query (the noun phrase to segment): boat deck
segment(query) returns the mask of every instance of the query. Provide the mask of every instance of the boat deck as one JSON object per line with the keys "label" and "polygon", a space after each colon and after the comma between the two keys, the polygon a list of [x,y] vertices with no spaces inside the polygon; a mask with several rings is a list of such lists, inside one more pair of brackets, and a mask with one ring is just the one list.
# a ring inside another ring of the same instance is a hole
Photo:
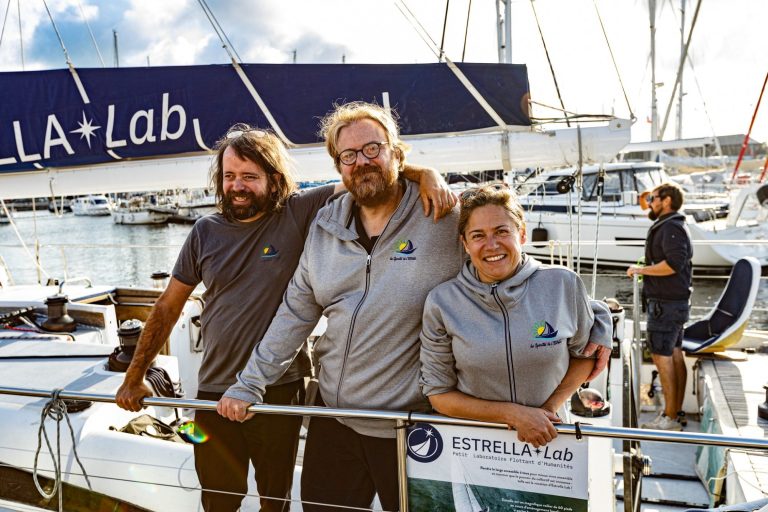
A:
{"label": "boat deck", "polygon": [[[768,421],[758,417],[758,405],[765,401],[766,394],[763,386],[768,383],[765,371],[768,366],[768,353],[745,354],[737,351],[728,351],[726,357],[701,360],[700,376],[705,400],[709,399],[713,413],[707,431],[732,436],[764,438],[768,435]],[[764,452],[726,449],[720,448],[718,454],[725,458],[727,466],[725,476],[729,502],[750,501],[765,498],[768,494],[768,454]],[[708,408],[705,401],[705,413]]]}
{"label": "boat deck", "polygon": [[[711,499],[707,487],[714,493],[722,493],[722,482],[725,481],[726,505],[762,499],[768,496],[768,454],[762,452],[679,444],[642,442],[642,452],[652,458],[652,474],[643,478],[641,510],[651,512],[661,512],[710,507]],[[697,372],[688,375],[694,381],[697,397],[702,413],[701,422],[689,420],[686,431],[714,433],[737,437],[765,438],[768,433],[768,421],[757,417],[758,405],[766,399],[763,386],[767,383],[765,370],[768,366],[768,353],[746,353],[737,349],[720,354],[704,356],[700,359]],[[621,474],[616,474],[616,511],[623,511],[623,483]],[[652,419],[656,412],[642,412],[639,423]],[[613,441],[617,453],[621,452],[621,441]]]}
{"label": "boat deck", "polygon": [[[641,447],[642,453],[652,458],[652,474],[642,479],[642,499],[641,510],[649,512],[668,512],[709,507],[709,495],[697,475],[695,466],[697,446],[692,445],[650,442],[642,442]],[[616,498],[616,512],[623,512],[624,504],[622,499],[624,490],[622,474],[617,474],[615,482]],[[685,430],[691,432],[700,432],[700,422],[690,419]],[[650,421],[657,414],[653,412],[645,412],[640,414],[639,422]],[[622,444],[621,440],[614,440],[614,448],[617,454],[621,452]]]}

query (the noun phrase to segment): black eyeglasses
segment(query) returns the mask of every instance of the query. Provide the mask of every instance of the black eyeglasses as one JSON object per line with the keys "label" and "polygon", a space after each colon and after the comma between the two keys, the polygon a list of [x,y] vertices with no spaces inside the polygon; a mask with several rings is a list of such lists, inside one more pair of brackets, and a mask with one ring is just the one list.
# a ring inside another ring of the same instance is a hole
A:
{"label": "black eyeglasses", "polygon": [[495,183],[469,189],[462,192],[459,196],[460,201],[463,203],[469,200],[480,192],[484,189],[491,188],[498,191],[502,190],[509,189],[508,183]]}
{"label": "black eyeglasses", "polygon": [[381,147],[388,144],[388,142],[385,141],[381,142],[370,142],[363,145],[361,149],[357,150],[351,149],[347,149],[338,154],[337,160],[346,165],[351,165],[356,162],[358,153],[362,153],[367,159],[373,159],[379,156],[381,149]]}
{"label": "black eyeglasses", "polygon": [[267,132],[257,129],[250,129],[246,130],[233,130],[227,133],[226,136],[227,139],[230,140],[238,138],[246,134],[252,134],[258,138],[262,138],[267,136]]}

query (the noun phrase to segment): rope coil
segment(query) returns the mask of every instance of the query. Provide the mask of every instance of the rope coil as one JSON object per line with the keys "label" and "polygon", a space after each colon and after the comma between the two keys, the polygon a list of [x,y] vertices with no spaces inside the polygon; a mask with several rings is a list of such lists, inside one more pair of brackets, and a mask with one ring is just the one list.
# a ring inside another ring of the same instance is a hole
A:
{"label": "rope coil", "polygon": [[[69,430],[72,443],[72,451],[86,481],[88,488],[92,490],[91,483],[77,452],[73,429],[69,418],[65,401],[58,396],[64,389],[58,388],[52,391],[51,399],[46,402],[41,412],[40,425],[38,432],[38,443],[34,458],[33,477],[34,484],[41,496],[47,500],[51,499],[58,493],[59,511],[63,511],[63,494],[61,490],[63,486],[61,474],[61,455],[60,426],[62,418],[66,420]],[[54,480],[53,488],[50,493],[46,492],[39,483],[38,474],[38,463],[43,437],[44,437],[53,464]],[[46,418],[50,418],[56,421],[56,456],[51,445],[45,425]]]}

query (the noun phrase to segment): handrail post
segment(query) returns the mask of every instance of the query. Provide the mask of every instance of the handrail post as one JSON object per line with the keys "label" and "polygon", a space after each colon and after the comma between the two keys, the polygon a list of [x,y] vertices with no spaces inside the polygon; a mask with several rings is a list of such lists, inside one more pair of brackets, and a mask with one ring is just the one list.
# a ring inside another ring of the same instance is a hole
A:
{"label": "handrail post", "polygon": [[643,354],[641,336],[642,301],[639,284],[640,278],[636,273],[633,277],[633,327],[632,354],[632,360],[631,364],[633,372],[633,387],[635,402],[639,408],[640,398],[640,370]]}
{"label": "handrail post", "polygon": [[401,419],[396,419],[397,458],[398,476],[400,512],[408,512],[408,491],[406,465],[406,422]]}

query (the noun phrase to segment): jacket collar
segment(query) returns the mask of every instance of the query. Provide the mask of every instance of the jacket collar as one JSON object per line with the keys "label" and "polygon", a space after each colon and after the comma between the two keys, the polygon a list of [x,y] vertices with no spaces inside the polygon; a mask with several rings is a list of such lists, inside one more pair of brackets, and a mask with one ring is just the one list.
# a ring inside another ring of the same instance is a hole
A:
{"label": "jacket collar", "polygon": [[498,296],[506,306],[513,305],[522,298],[526,291],[528,279],[541,267],[541,262],[523,253],[521,262],[516,273],[512,276],[500,282],[491,284],[480,281],[475,268],[470,260],[467,260],[458,276],[458,282],[488,305],[499,307],[493,295],[494,287]]}
{"label": "jacket collar", "polygon": [[[353,218],[353,211],[354,199],[351,193],[346,193],[332,202],[322,210],[317,220],[317,226],[343,241],[351,241],[359,239]],[[408,215],[419,199],[418,184],[399,178],[405,181],[404,194],[385,228],[385,232],[396,230]]]}

